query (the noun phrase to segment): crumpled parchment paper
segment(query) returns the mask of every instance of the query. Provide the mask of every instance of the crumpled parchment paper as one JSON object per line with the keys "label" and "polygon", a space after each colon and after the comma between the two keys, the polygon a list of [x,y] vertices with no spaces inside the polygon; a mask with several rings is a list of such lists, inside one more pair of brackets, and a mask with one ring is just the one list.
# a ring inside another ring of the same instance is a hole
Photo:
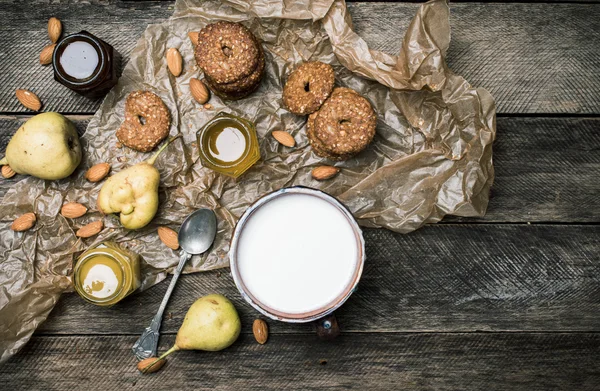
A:
{"label": "crumpled parchment paper", "polygon": [[[214,208],[220,222],[216,242],[208,254],[193,257],[184,270],[188,273],[228,266],[228,242],[237,219],[254,200],[267,193],[286,186],[303,185],[322,189],[344,202],[364,227],[383,227],[400,232],[410,232],[426,223],[439,221],[444,215],[477,216],[484,215],[493,178],[492,144],[495,134],[495,104],[489,92],[470,86],[468,82],[448,69],[444,58],[450,41],[449,10],[445,0],[435,0],[422,5],[407,30],[399,56],[370,50],[365,41],[355,33],[344,0],[315,0],[304,3],[288,0],[207,0],[178,0],[172,17],[163,23],[146,27],[117,86],[109,93],[83,135],[84,159],[77,171],[68,179],[53,182],[27,177],[8,191],[0,206],[0,341],[0,363],[6,360],[26,343],[38,325],[45,320],[62,292],[72,289],[70,278],[75,257],[90,245],[110,238],[141,254],[144,260],[142,289],[157,283],[178,263],[178,256],[159,241],[155,228],[164,224],[176,229],[187,214],[200,207]],[[172,113],[171,136],[181,132],[184,136],[168,147],[156,164],[161,174],[159,213],[150,225],[139,231],[125,231],[114,216],[104,217],[106,229],[94,239],[78,240],[74,232],[81,226],[101,217],[94,204],[101,185],[87,182],[82,175],[93,164],[110,161],[113,173],[151,156],[116,146],[115,133],[124,118],[124,104],[127,94],[140,88],[160,95]],[[353,88],[368,98],[379,115],[377,134],[371,146],[354,159],[336,164],[343,169],[336,179],[318,183],[310,178],[311,168],[328,162],[312,153],[305,135],[306,117],[292,115],[281,106],[281,91],[287,75],[299,62],[317,59],[334,65],[337,85]],[[259,90],[246,99],[229,103],[212,96],[213,109],[206,110],[189,97],[189,78],[200,76],[187,33],[219,19],[244,22],[264,44],[268,70]],[[227,178],[201,166],[195,141],[196,130],[220,111],[232,112],[256,122],[263,160],[238,179]],[[185,73],[176,79],[167,72],[165,53],[171,46],[179,49],[184,58]],[[71,222],[59,215],[61,204],[71,201],[82,202],[92,210],[84,217]],[[13,219],[32,210],[39,218],[33,230],[18,234],[8,229]],[[284,129],[292,133],[298,145],[293,149],[282,147],[270,135],[271,130]]]}

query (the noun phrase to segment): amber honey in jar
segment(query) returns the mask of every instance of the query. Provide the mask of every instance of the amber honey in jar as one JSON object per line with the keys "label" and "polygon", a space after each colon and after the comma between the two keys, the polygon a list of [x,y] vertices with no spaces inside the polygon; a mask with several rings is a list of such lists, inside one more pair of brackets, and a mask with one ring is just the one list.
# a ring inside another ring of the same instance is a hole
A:
{"label": "amber honey in jar", "polygon": [[67,36],[56,45],[53,55],[54,78],[63,85],[85,96],[92,98],[101,96],[108,92],[117,82],[120,57],[117,51],[110,45],[92,34],[85,31]]}
{"label": "amber honey in jar", "polygon": [[246,119],[227,113],[219,113],[197,132],[198,146],[200,150],[200,155],[203,165],[213,170],[232,177],[237,178],[246,171],[260,159],[260,151],[254,124]]}
{"label": "amber honey in jar", "polygon": [[139,255],[120,246],[113,242],[105,241],[87,250],[79,257],[75,266],[73,279],[75,288],[79,295],[87,301],[100,306],[109,306],[115,304],[139,288],[140,284],[140,259]]}

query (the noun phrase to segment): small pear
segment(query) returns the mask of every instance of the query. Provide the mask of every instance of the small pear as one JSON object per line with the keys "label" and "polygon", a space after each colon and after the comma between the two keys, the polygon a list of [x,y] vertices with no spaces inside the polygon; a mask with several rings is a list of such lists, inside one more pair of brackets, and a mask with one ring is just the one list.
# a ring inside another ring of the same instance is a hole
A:
{"label": "small pear", "polygon": [[103,214],[119,213],[121,222],[124,227],[132,230],[139,229],[147,225],[154,217],[158,208],[158,191],[160,179],[160,173],[153,165],[160,153],[174,140],[180,136],[175,136],[162,146],[152,158],[121,171],[107,179],[100,190],[97,201],[98,208]]}
{"label": "small pear", "polygon": [[6,149],[6,156],[0,161],[0,165],[9,165],[13,171],[19,174],[25,174],[48,180],[62,179],[71,175],[81,161],[82,153],[78,135],[74,124],[68,119],[59,113],[47,112],[32,117],[19,128],[11,139]]}
{"label": "small pear", "polygon": [[218,294],[212,294],[200,298],[194,302],[189,309],[177,334],[175,344],[166,352],[149,365],[143,371],[144,373],[149,372],[153,366],[160,365],[159,361],[164,360],[166,356],[178,350],[193,350],[216,351],[222,350],[233,344],[239,336],[241,329],[241,324],[239,316],[233,304],[225,296]]}

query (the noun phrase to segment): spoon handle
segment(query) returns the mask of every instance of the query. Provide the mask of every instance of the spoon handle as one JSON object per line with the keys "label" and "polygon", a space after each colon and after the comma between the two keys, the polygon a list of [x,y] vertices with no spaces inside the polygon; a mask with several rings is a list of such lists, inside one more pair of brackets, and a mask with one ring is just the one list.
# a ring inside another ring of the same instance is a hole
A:
{"label": "spoon handle", "polygon": [[193,256],[182,249],[179,263],[174,273],[168,288],[164,296],[160,306],[149,327],[147,327],[134,345],[132,349],[136,357],[140,360],[151,357],[156,356],[159,337],[159,332],[162,321],[163,314],[170,297],[173,291],[179,276],[181,273],[186,262]]}

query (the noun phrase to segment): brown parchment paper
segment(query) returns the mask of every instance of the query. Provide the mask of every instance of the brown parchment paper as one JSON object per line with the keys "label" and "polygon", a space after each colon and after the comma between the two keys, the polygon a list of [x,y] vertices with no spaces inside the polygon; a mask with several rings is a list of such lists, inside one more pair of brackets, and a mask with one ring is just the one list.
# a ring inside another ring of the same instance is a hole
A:
{"label": "brown parchment paper", "polygon": [[[435,0],[420,6],[405,35],[401,52],[397,56],[368,49],[367,43],[352,30],[352,22],[343,0],[316,0],[303,3],[290,0],[226,0],[178,0],[172,17],[162,24],[149,25],[136,46],[117,86],[109,93],[83,135],[84,161],[70,178],[54,182],[28,177],[9,190],[0,204],[0,361],[5,361],[26,343],[38,325],[45,320],[62,292],[72,289],[70,278],[75,257],[88,246],[110,238],[143,255],[143,289],[162,281],[178,262],[178,255],[159,242],[156,226],[167,225],[176,230],[187,214],[200,207],[214,208],[219,220],[217,239],[209,254],[193,257],[184,270],[189,273],[228,266],[227,248],[236,220],[252,202],[264,194],[286,186],[303,185],[321,189],[343,200],[364,227],[383,227],[400,232],[410,232],[426,223],[439,221],[444,215],[479,216],[485,214],[493,173],[491,145],[495,135],[495,104],[489,92],[474,87],[448,69],[444,58],[450,41],[449,10],[445,0]],[[151,90],[162,98],[172,113],[171,136],[182,132],[183,138],[173,143],[157,161],[161,177],[159,213],[150,225],[138,231],[125,231],[113,215],[104,218],[106,228],[98,237],[81,241],[74,234],[79,227],[101,217],[94,204],[101,185],[89,183],[82,177],[91,164],[110,161],[114,173],[151,156],[116,146],[115,132],[123,120],[124,101],[130,92],[140,89]],[[334,65],[337,85],[353,88],[368,98],[379,115],[377,134],[371,146],[354,159],[336,164],[343,170],[333,181],[315,182],[309,175],[315,165],[332,164],[312,153],[305,135],[305,117],[293,115],[282,108],[281,91],[287,75],[299,62],[317,59]],[[190,98],[188,79],[200,76],[187,33],[219,19],[244,22],[264,44],[267,62],[266,75],[258,92],[245,99],[231,103],[212,97],[213,109],[206,110]],[[233,112],[256,122],[263,160],[236,181],[202,167],[195,142],[195,132],[219,111]],[[184,58],[185,74],[175,79],[167,72],[165,51],[172,46],[179,49]],[[62,203],[72,201],[82,202],[92,210],[83,218],[71,222],[58,214]],[[15,217],[32,210],[39,218],[34,228],[26,233],[15,233],[8,228]],[[268,134],[275,129],[285,129],[294,135],[298,146],[292,150],[281,146]]]}

